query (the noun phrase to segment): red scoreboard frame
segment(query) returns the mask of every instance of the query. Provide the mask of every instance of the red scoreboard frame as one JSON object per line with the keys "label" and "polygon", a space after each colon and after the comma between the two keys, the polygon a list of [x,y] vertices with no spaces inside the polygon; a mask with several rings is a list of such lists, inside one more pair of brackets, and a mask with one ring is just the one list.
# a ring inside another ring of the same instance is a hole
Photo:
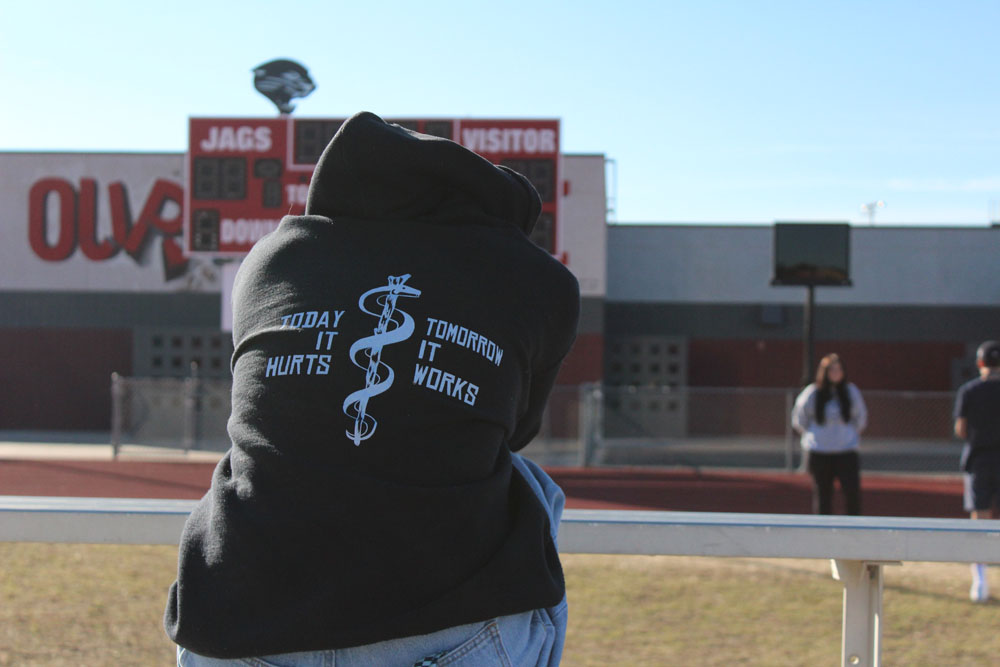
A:
{"label": "red scoreboard frame", "polygon": [[[190,118],[185,191],[185,249],[188,254],[238,257],[246,254],[260,237],[275,229],[283,216],[303,214],[308,187],[316,162],[344,119],[295,118],[287,116],[272,118]],[[386,119],[409,129],[454,140],[493,162],[511,167],[531,180],[542,198],[542,212],[531,239],[556,256],[560,250],[558,243],[560,185],[559,170],[560,125],[558,119]]]}

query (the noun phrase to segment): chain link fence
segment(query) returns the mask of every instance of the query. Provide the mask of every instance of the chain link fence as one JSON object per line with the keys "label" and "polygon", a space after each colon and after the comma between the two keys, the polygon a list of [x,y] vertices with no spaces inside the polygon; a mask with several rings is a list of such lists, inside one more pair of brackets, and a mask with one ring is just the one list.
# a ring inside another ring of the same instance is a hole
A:
{"label": "chain link fence", "polygon": [[[593,389],[602,393],[603,423],[600,437],[585,461],[599,465],[661,465],[668,466],[797,469],[803,464],[798,435],[791,430],[790,415],[798,389],[728,388],[603,387]],[[961,444],[952,435],[953,393],[945,392],[864,391],[863,395],[870,418],[861,439],[862,468],[866,470],[892,472],[957,473]]]}
{"label": "chain link fence", "polygon": [[[635,465],[772,469],[796,470],[803,464],[798,438],[790,426],[790,413],[798,390],[761,388],[709,388],[606,386],[588,383],[580,386],[558,386],[552,392],[540,432],[523,452],[542,464],[568,466]],[[136,445],[223,452],[229,445],[226,426],[230,411],[230,380],[199,378],[196,373],[187,378],[140,378],[112,377],[112,443],[116,455],[123,446]],[[863,391],[870,419],[861,441],[862,468],[871,471],[943,474],[957,473],[961,443],[952,436],[952,410],[954,395],[950,392]]]}
{"label": "chain link fence", "polygon": [[230,446],[226,427],[231,408],[231,381],[227,379],[205,379],[194,373],[188,378],[135,378],[112,374],[111,393],[112,397],[111,440],[114,457],[128,446],[161,447],[169,449],[215,451],[224,452]]}

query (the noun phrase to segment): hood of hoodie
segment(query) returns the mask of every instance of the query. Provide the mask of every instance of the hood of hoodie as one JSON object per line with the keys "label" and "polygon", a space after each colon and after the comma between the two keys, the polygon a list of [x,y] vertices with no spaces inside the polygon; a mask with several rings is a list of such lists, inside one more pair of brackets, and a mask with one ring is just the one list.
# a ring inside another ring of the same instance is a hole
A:
{"label": "hood of hoodie", "polygon": [[344,122],[319,159],[310,184],[305,214],[334,218],[351,218],[365,220],[396,220],[451,217],[475,211],[509,223],[529,234],[533,228],[541,211],[541,201],[535,189],[523,175],[491,162],[453,141],[418,133],[387,122],[371,112],[360,112]]}

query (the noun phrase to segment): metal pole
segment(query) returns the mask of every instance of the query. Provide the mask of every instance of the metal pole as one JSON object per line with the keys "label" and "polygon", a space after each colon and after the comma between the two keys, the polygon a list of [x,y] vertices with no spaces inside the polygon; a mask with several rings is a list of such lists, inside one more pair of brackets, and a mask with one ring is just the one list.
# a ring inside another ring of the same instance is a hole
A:
{"label": "metal pole", "polygon": [[785,397],[785,470],[790,473],[794,468],[794,449],[795,443],[794,432],[791,426],[791,414],[796,396],[794,392],[786,389]]}
{"label": "metal pole", "polygon": [[807,285],[807,294],[803,316],[803,369],[802,373],[801,386],[804,386],[810,383],[814,372],[814,309],[815,301],[814,296],[815,290],[815,286]]}
{"label": "metal pole", "polygon": [[199,408],[198,404],[199,392],[198,366],[196,362],[191,362],[190,369],[192,374],[183,381],[184,401],[184,430],[182,438],[182,446],[186,454],[190,452],[197,442],[197,425]]}
{"label": "metal pole", "polygon": [[117,372],[113,372],[111,378],[111,403],[112,407],[111,424],[111,435],[112,455],[113,459],[117,459],[120,448],[122,434],[123,406],[122,396],[124,389],[123,384],[123,380]]}
{"label": "metal pole", "polygon": [[580,386],[580,410],[579,435],[581,448],[578,463],[581,467],[588,467],[593,464],[603,428],[601,417],[603,400],[602,385],[598,383],[587,383]]}
{"label": "metal pole", "polygon": [[578,439],[579,443],[578,458],[577,464],[581,467],[587,467],[589,463],[589,451],[588,453],[591,423],[590,405],[590,386],[587,382],[578,386]]}
{"label": "metal pole", "polygon": [[842,582],[844,589],[842,636],[842,655],[841,664],[845,667],[879,667],[881,663],[881,641],[883,621],[882,611],[883,575],[882,569],[883,565],[899,565],[900,561],[873,561],[833,559],[833,578]]}

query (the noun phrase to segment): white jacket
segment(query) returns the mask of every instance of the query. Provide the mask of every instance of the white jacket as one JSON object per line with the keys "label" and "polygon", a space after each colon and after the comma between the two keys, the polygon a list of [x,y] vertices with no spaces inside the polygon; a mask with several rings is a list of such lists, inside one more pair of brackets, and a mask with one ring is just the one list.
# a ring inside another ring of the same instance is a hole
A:
{"label": "white jacket", "polygon": [[823,424],[817,423],[815,409],[817,388],[815,384],[810,384],[797,397],[791,416],[792,425],[801,435],[801,444],[803,449],[819,452],[834,453],[854,450],[858,448],[861,434],[867,423],[867,410],[860,391],[853,383],[848,383],[847,387],[851,403],[850,420],[845,423],[842,417],[839,401],[835,393],[825,406],[825,419]]}

